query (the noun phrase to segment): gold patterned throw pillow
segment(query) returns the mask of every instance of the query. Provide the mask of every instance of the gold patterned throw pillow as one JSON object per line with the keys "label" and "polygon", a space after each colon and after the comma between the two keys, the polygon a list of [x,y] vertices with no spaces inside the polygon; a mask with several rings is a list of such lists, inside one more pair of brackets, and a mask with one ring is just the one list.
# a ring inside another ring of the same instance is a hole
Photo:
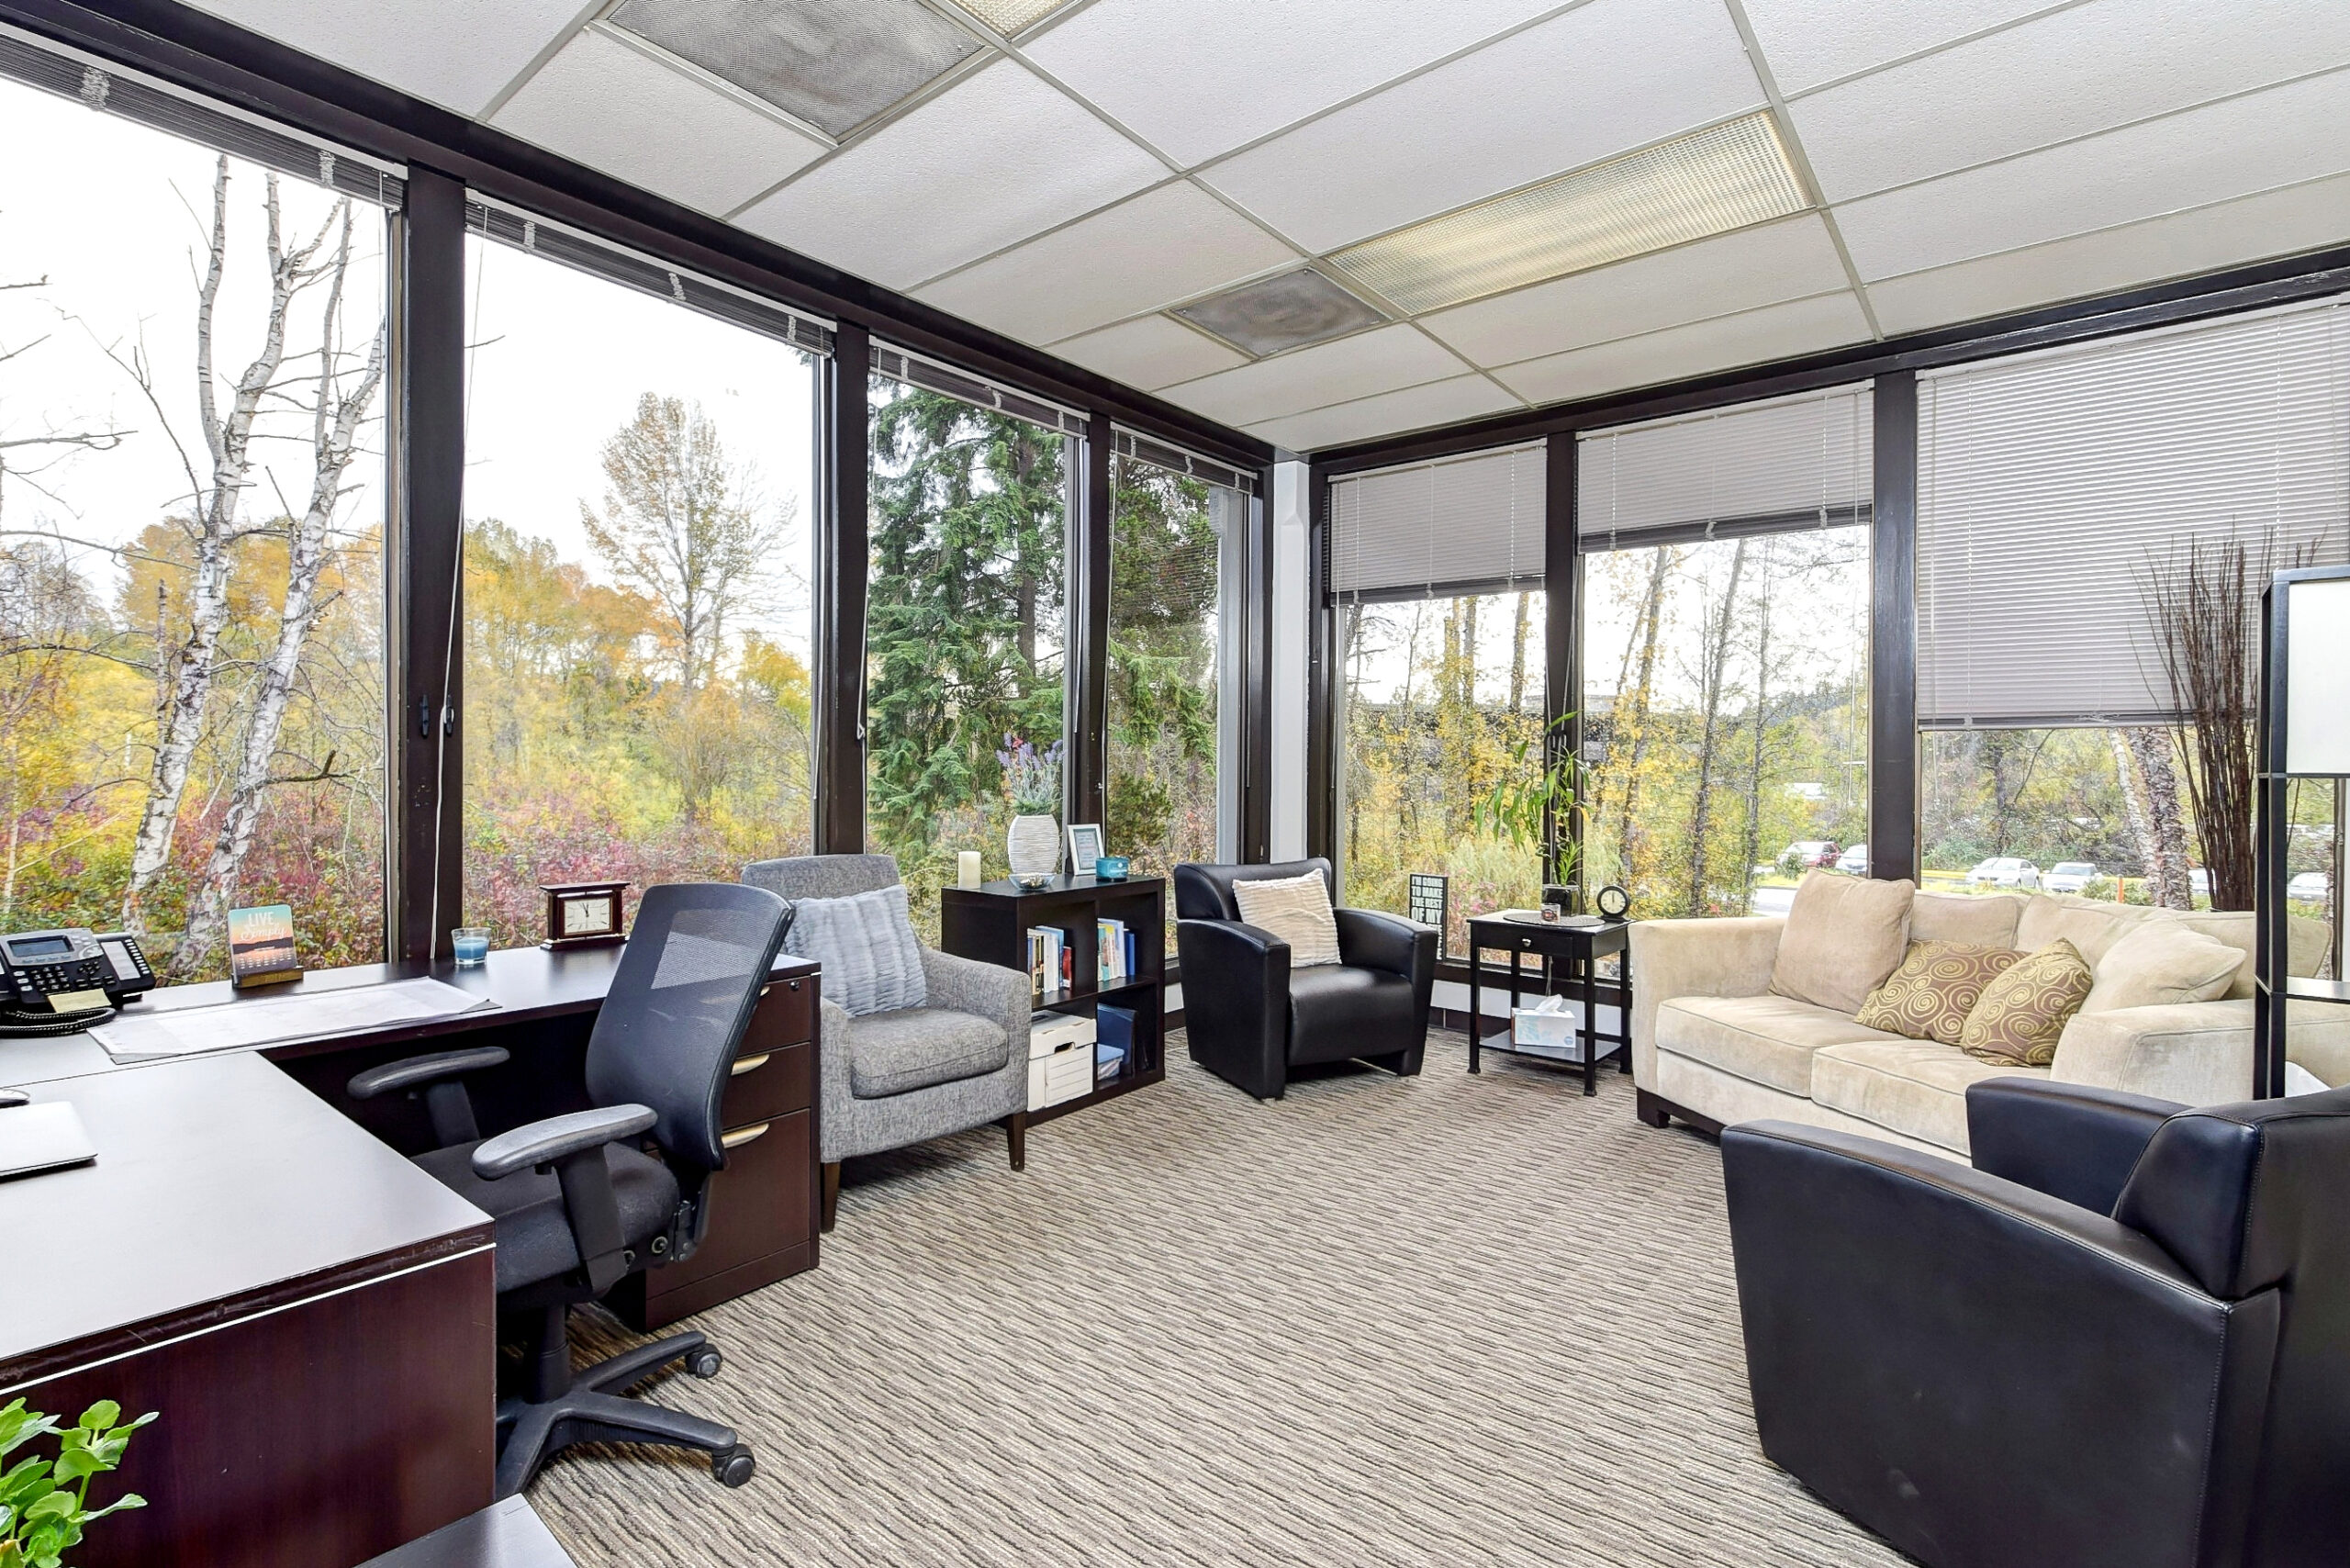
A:
{"label": "gold patterned throw pillow", "polygon": [[2015,962],[1986,987],[1964,1024],[1958,1044],[1961,1049],[1980,1059],[2007,1065],[2043,1067],[2052,1061],[2065,1026],[2086,1001],[2094,981],[2090,967],[2071,942],[2060,937]]}
{"label": "gold patterned throw pillow", "polygon": [[2021,951],[1945,941],[1912,941],[1899,968],[1865,1000],[1856,1017],[1862,1025],[1917,1039],[1959,1046],[1965,1021],[1990,983],[2026,956]]}

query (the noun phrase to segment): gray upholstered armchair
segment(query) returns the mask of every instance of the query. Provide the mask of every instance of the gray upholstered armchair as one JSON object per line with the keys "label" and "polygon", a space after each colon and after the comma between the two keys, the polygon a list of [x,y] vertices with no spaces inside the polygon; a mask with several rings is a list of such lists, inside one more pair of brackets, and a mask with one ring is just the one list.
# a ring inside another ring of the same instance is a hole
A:
{"label": "gray upholstered armchair", "polygon": [[[924,949],[921,951],[926,993],[924,1006],[854,1017],[827,995],[822,1002],[820,1116],[823,1230],[833,1229],[842,1159],[894,1149],[999,1121],[1008,1128],[1012,1169],[1024,1170],[1028,1074],[1030,977],[1017,970]],[[895,885],[901,880],[895,859],[886,855],[833,855],[766,860],[746,865],[741,880],[790,901],[852,896]]]}

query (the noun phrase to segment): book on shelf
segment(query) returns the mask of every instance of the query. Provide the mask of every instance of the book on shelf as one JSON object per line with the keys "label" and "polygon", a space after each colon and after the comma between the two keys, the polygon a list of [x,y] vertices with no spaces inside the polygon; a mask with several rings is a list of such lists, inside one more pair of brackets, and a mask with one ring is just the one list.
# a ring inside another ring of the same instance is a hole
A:
{"label": "book on shelf", "polygon": [[1105,989],[1128,979],[1130,946],[1124,921],[1104,917],[1097,919],[1097,985]]}
{"label": "book on shelf", "polygon": [[1027,964],[1032,984],[1032,998],[1037,1000],[1058,997],[1069,991],[1069,959],[1064,934],[1056,926],[1031,927],[1027,933]]}

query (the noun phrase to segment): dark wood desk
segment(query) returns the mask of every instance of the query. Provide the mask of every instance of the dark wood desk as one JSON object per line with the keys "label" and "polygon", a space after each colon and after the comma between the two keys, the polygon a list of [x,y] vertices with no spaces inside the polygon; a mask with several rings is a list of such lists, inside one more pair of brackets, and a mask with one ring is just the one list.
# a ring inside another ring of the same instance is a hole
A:
{"label": "dark wood desk", "polygon": [[[431,1145],[421,1106],[398,1097],[354,1103],[341,1087],[359,1068],[442,1046],[500,1044],[514,1059],[478,1077],[476,1101],[486,1133],[586,1104],[580,1058],[622,949],[499,952],[479,969],[388,964],[319,973],[258,995],[349,988],[425,974],[498,1001],[498,1009],[274,1047],[120,1065],[86,1036],[0,1040],[0,1082],[74,1103],[100,1152],[95,1165],[0,1182],[0,1226],[39,1283],[10,1294],[0,1312],[0,1394],[71,1417],[101,1396],[162,1417],[134,1440],[122,1486],[148,1496],[150,1508],[108,1518],[73,1557],[78,1567],[345,1568],[477,1511],[492,1500],[496,1360],[490,1221],[403,1159]],[[656,1326],[816,1264],[819,1203],[814,965],[779,958],[742,1047],[724,1103],[731,1162],[714,1181],[711,1235],[694,1257],[616,1291],[611,1305],[642,1326]],[[226,983],[160,990],[137,1007],[156,1013],[241,1001]]]}
{"label": "dark wood desk", "polygon": [[232,1564],[339,1568],[438,1527],[492,1500],[495,1382],[493,1229],[485,1216],[256,1055],[237,1053],[33,1084],[35,1100],[71,1100],[99,1152],[95,1164],[0,1183],[0,1225],[23,1275],[0,1315],[0,1404],[17,1396],[68,1419],[102,1396],[162,1417],[132,1441],[128,1475],[101,1484],[101,1495],[137,1489],[150,1507],[107,1518],[73,1555],[78,1567]]}

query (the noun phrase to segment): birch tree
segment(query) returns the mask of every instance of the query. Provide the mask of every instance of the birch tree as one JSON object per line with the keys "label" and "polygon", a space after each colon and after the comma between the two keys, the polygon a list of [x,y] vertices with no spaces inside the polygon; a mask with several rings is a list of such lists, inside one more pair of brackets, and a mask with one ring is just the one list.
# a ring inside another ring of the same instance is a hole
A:
{"label": "birch tree", "polygon": [[[2116,732],[2117,761],[2133,835],[2138,838],[2155,905],[2184,911],[2192,908],[2192,889],[2180,786],[2172,760],[2172,742],[2161,728],[2142,726]],[[2132,761],[2137,777],[2132,789]]]}
{"label": "birch tree", "polygon": [[1729,655],[1730,635],[1749,542],[1741,536],[1733,550],[1723,599],[1718,612],[1710,617],[1702,666],[1703,711],[1699,748],[1694,770],[1695,790],[1691,822],[1691,858],[1685,913],[1707,913],[1705,899],[1715,764],[1720,737],[1720,709]]}
{"label": "birch tree", "polygon": [[[312,484],[306,509],[288,532],[286,573],[274,649],[263,666],[249,704],[235,778],[201,886],[192,902],[173,969],[190,973],[203,961],[218,937],[272,784],[285,781],[274,777],[285,717],[312,632],[331,599],[320,593],[321,578],[334,553],[332,528],[362,431],[384,376],[386,329],[379,321],[352,385],[341,330],[343,292],[351,254],[353,220],[350,202],[337,203],[341,230],[332,260],[322,268],[329,279],[311,408]],[[312,778],[331,774],[332,756]]]}
{"label": "birch tree", "polygon": [[[252,481],[254,427],[278,387],[287,353],[288,318],[297,297],[339,264],[319,261],[335,219],[330,216],[308,242],[286,248],[277,176],[266,175],[264,205],[269,299],[257,351],[229,388],[225,408],[216,367],[216,321],[229,256],[229,160],[223,154],[216,165],[207,256],[200,282],[196,332],[196,387],[203,465],[173,435],[194,501],[177,521],[192,549],[186,627],[163,660],[155,745],[122,905],[123,924],[133,931],[146,930],[145,897],[168,864],[193,756],[207,728],[221,664],[222,636],[231,616],[230,589],[237,545],[269,525],[252,521],[244,499]],[[141,351],[123,362],[167,431],[170,428],[151,367]]]}

